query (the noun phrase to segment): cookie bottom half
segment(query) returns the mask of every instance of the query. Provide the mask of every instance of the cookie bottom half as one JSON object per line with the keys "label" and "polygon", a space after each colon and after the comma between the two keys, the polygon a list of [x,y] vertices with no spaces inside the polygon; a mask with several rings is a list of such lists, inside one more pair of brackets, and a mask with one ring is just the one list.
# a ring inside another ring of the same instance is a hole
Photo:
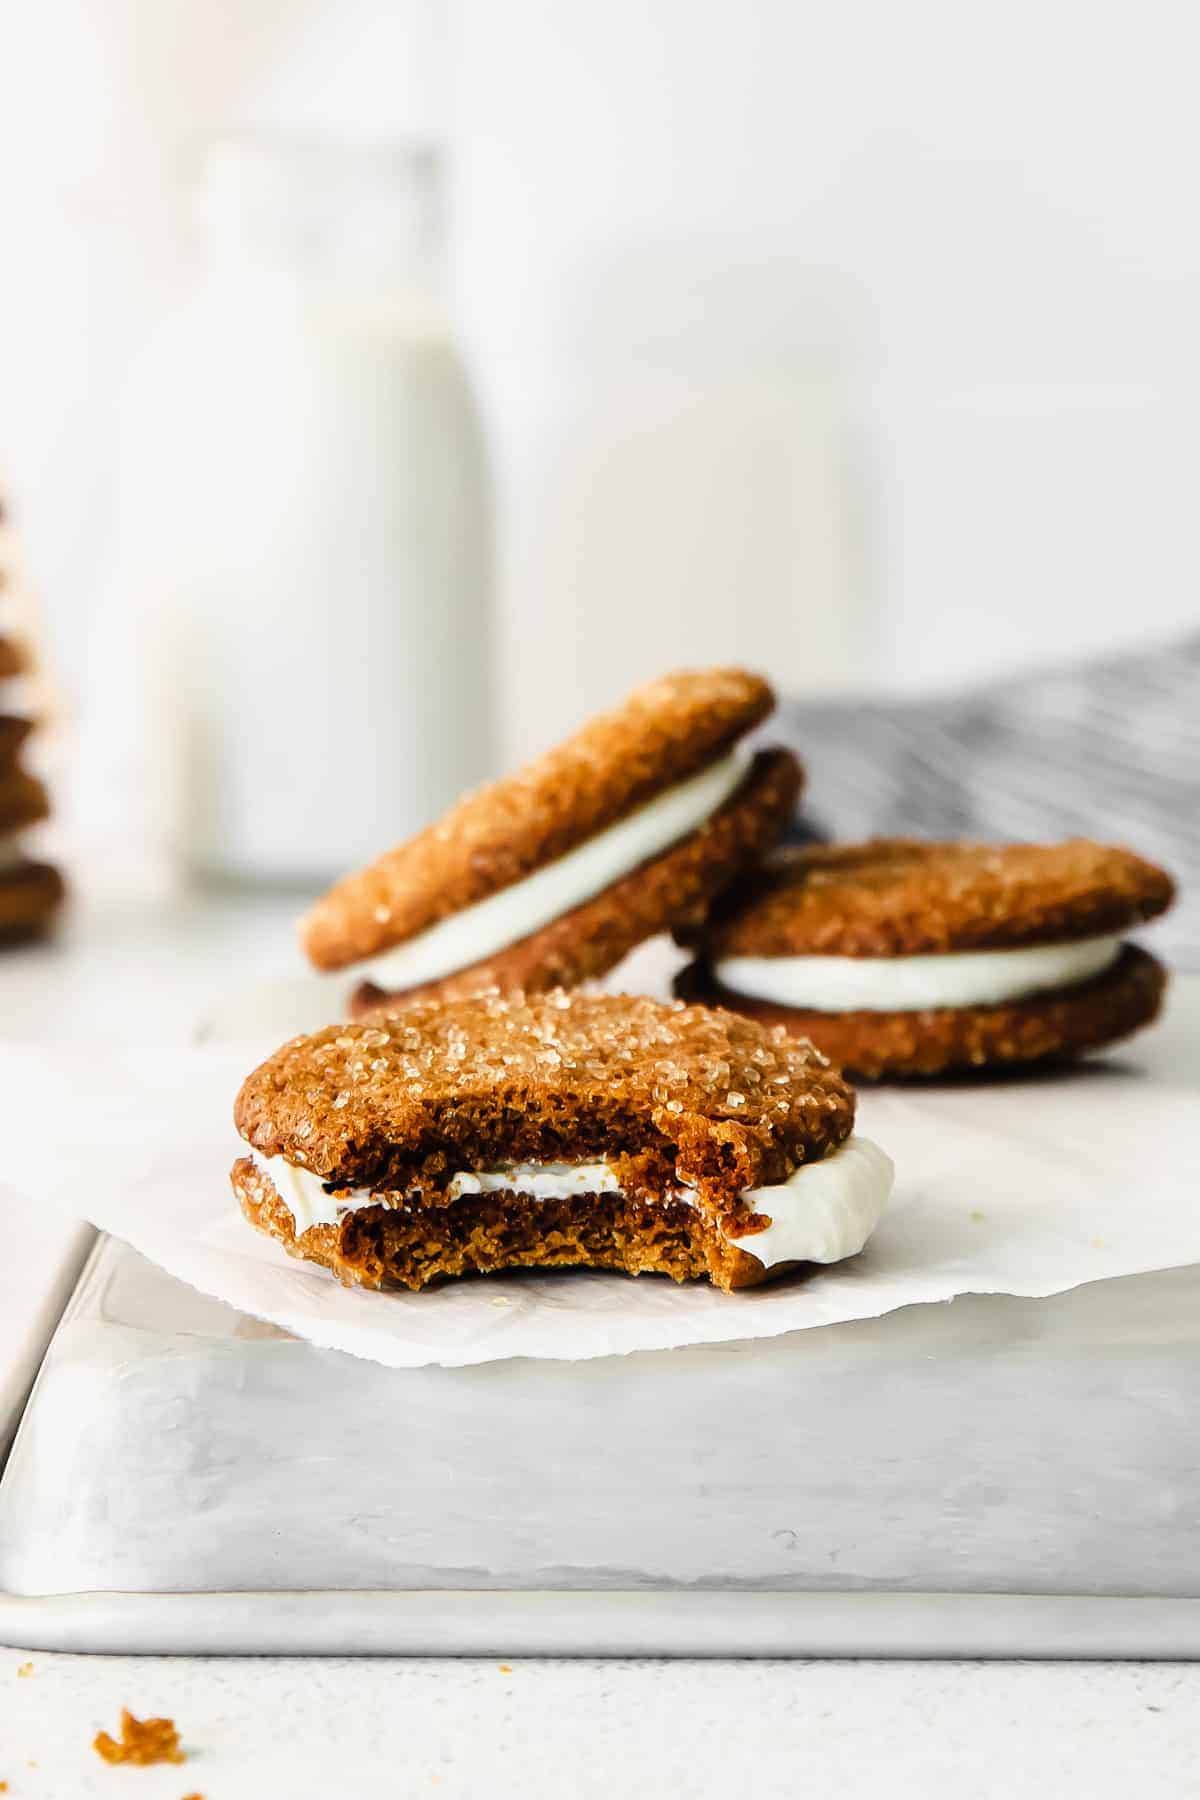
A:
{"label": "cookie bottom half", "polygon": [[16,944],[41,935],[49,928],[64,898],[64,883],[57,869],[46,863],[27,861],[0,872],[0,945]]}
{"label": "cookie bottom half", "polygon": [[676,980],[676,993],[685,999],[729,1008],[807,1038],[849,1074],[868,1079],[918,1077],[1069,1059],[1113,1043],[1151,1023],[1160,1011],[1168,974],[1162,964],[1141,948],[1127,943],[1111,968],[1087,982],[996,1005],[901,1012],[862,1011],[831,1013],[781,1006],[723,989],[703,963],[691,963]]}
{"label": "cookie bottom half", "polygon": [[432,993],[444,998],[464,997],[491,988],[539,993],[556,986],[572,987],[607,973],[640,943],[674,925],[700,916],[710,899],[778,841],[794,811],[803,781],[799,766],[789,751],[773,750],[756,755],[743,783],[703,826],[660,855],[644,863],[588,901],[487,960],[433,983],[391,994],[369,981],[360,984],[351,997],[350,1017],[363,1018],[386,1011],[394,1002]]}
{"label": "cookie bottom half", "polygon": [[755,1285],[801,1265],[783,1262],[768,1269],[759,1260],[721,1238],[715,1224],[683,1202],[648,1203],[617,1193],[578,1195],[559,1200],[536,1200],[505,1192],[470,1196],[439,1207],[397,1208],[378,1205],[351,1210],[336,1224],[314,1225],[297,1235],[293,1216],[269,1179],[248,1156],[235,1164],[231,1181],[243,1212],[252,1225],[278,1240],[289,1254],[328,1267],[344,1284],[372,1288],[401,1287],[416,1291],[440,1279],[524,1268],[553,1269],[582,1268],[665,1275],[678,1282],[706,1278],[726,1292]]}

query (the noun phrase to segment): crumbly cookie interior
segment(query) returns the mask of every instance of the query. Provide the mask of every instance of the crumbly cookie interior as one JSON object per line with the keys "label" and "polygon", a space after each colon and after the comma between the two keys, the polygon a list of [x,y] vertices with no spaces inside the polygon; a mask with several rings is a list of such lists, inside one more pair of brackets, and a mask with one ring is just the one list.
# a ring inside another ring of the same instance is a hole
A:
{"label": "crumbly cookie interior", "polygon": [[724,1291],[754,1285],[790,1265],[770,1269],[725,1240],[714,1220],[680,1200],[647,1200],[622,1193],[593,1193],[548,1200],[503,1191],[464,1197],[447,1206],[368,1206],[348,1213],[337,1225],[318,1225],[296,1235],[293,1218],[266,1175],[247,1157],[234,1167],[234,1187],[247,1220],[282,1243],[288,1253],[326,1266],[344,1283],[373,1289],[402,1287],[416,1292],[443,1278],[496,1273],[504,1270],[584,1268],[665,1275],[678,1283],[705,1277]]}

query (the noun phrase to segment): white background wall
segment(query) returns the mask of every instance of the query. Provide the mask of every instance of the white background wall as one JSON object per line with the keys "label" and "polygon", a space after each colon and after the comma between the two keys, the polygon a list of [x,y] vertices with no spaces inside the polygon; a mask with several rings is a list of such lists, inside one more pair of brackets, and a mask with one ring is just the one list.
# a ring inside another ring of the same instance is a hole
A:
{"label": "white background wall", "polygon": [[[945,683],[1200,619],[1192,487],[1200,256],[1195,197],[1200,121],[1189,94],[1195,47],[1188,8],[1013,3],[1000,10],[933,0],[838,5],[615,0],[602,8],[537,0],[465,5],[458,92],[463,308],[492,394],[510,492],[510,646],[523,671],[572,669],[590,692],[616,691],[630,652],[660,662],[687,646],[753,652],[793,685],[841,682]],[[842,484],[836,505],[810,464],[822,443]]]}
{"label": "white background wall", "polygon": [[181,146],[202,128],[294,111],[400,130],[445,125],[455,160],[454,296],[491,431],[500,516],[503,692],[509,745],[527,750],[643,673],[673,662],[734,655],[770,667],[790,688],[939,685],[1200,621],[1200,551],[1193,519],[1200,268],[1195,172],[1200,159],[1192,8],[1152,0],[1138,8],[1016,0],[1001,10],[939,0],[846,0],[835,8],[799,0],[451,0],[412,12],[379,0],[43,0],[8,20],[0,124],[0,461],[21,504],[28,550],[71,685],[87,686],[87,628],[110,548],[112,428],[127,358],[182,281],[172,183]]}

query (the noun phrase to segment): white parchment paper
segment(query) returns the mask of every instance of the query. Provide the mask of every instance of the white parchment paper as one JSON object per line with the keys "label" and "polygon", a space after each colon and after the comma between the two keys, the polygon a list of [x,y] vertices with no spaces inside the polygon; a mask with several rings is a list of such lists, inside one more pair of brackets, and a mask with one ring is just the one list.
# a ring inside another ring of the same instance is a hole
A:
{"label": "white parchment paper", "polygon": [[1042,1078],[863,1092],[859,1128],[889,1150],[898,1170],[891,1209],[864,1253],[846,1264],[733,1296],[662,1280],[581,1273],[500,1277],[455,1283],[418,1295],[345,1291],[324,1271],[293,1260],[242,1221],[229,1188],[228,1171],[240,1148],[230,1120],[234,1094],[266,1046],[97,1052],[0,1047],[0,1084],[5,1116],[0,1168],[5,1183],[31,1201],[91,1219],[194,1287],[318,1344],[397,1366],[460,1365],[519,1355],[568,1359],[781,1334],[976,1291],[1043,1297],[1089,1281],[1200,1262],[1200,982],[1179,983],[1172,1018],[1108,1059]]}

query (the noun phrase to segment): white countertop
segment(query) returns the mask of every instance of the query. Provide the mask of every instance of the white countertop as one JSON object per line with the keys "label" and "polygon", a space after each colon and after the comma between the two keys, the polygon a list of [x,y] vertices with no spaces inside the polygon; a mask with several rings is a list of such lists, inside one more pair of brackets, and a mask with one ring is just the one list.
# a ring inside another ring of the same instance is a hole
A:
{"label": "white countertop", "polygon": [[[614,1796],[684,1797],[765,1796],[1002,1800],[1126,1796],[1135,1770],[1137,1791],[1154,1796],[1190,1795],[1200,1779],[1195,1717],[1200,1672],[1177,1665],[790,1663],[495,1662],[278,1660],[248,1662],[35,1656],[31,1676],[18,1678],[21,1656],[0,1651],[0,1772],[14,1800],[63,1800],[136,1791],[143,1800],[179,1800],[193,1791],[213,1800],[362,1800],[431,1795],[451,1800],[614,1800]],[[116,1731],[121,1707],[174,1717],[190,1755],[187,1765],[126,1774],[103,1765],[89,1747],[98,1727]]]}
{"label": "white countertop", "polygon": [[[37,1653],[27,1677],[17,1672],[30,1658],[0,1649],[0,1774],[14,1800],[111,1794],[131,1781],[148,1800],[200,1793],[208,1800],[388,1795],[605,1796],[635,1792],[664,1796],[787,1795],[923,1796],[1125,1795],[1133,1768],[1143,1792],[1180,1795],[1200,1785],[1194,1723],[1200,1668],[1178,1664],[782,1663],[484,1662],[81,1658]],[[185,1040],[208,1003],[227,1005],[240,980],[285,979],[298,970],[289,930],[296,903],[226,896],[147,910],[126,907],[77,919],[58,944],[0,958],[0,1030],[11,1039]],[[186,1765],[124,1775],[107,1769],[89,1748],[97,1728],[116,1730],[120,1707],[174,1716],[192,1756]]]}

